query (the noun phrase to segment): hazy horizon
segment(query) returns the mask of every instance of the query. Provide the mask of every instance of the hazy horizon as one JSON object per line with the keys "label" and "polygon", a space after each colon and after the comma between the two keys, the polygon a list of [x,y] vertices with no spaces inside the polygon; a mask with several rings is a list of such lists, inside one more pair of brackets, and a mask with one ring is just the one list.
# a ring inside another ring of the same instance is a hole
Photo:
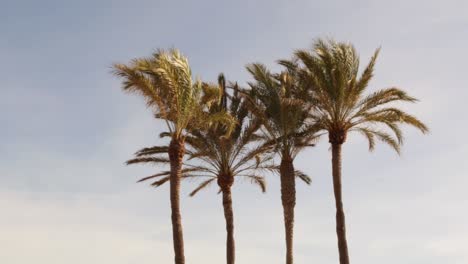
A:
{"label": "hazy horizon", "polygon": [[[405,143],[400,157],[385,145],[378,145],[373,153],[369,153],[364,139],[356,135],[350,136],[343,153],[343,187],[350,255],[352,263],[468,264],[468,195],[466,191],[468,144],[464,138],[468,131],[464,107],[467,94],[468,1],[356,1],[352,3],[335,1],[250,1],[220,2],[203,0],[194,2],[101,0],[65,1],[0,0],[0,122],[2,126],[0,133],[0,264],[70,264],[93,263],[131,264],[172,263],[173,257],[168,185],[156,190],[144,184],[135,184],[138,177],[150,175],[156,168],[145,166],[124,167],[124,162],[139,148],[157,144],[163,124],[155,122],[140,97],[123,94],[120,81],[111,74],[111,64],[149,55],[154,49],[177,47],[189,58],[194,75],[208,81],[216,81],[218,73],[223,72],[228,80],[245,84],[249,79],[244,65],[253,62],[262,62],[275,70],[275,60],[290,57],[294,49],[310,47],[316,37],[328,37],[353,43],[361,56],[361,65],[365,65],[376,48],[382,48],[370,90],[395,86],[402,88],[421,102],[404,107],[422,119],[431,128],[431,133],[424,136],[414,129],[405,127]],[[295,263],[338,263],[334,217],[335,212],[331,175],[331,158],[327,139],[322,139],[317,146],[300,154],[294,164],[313,178],[311,187],[298,182],[295,230]],[[233,191],[237,263],[284,263],[284,238],[278,176],[267,176],[268,190],[264,195],[252,184],[236,182]],[[217,264],[225,261],[225,229],[220,196],[214,186],[190,199],[187,195],[196,183],[183,181],[181,201],[187,263]]]}

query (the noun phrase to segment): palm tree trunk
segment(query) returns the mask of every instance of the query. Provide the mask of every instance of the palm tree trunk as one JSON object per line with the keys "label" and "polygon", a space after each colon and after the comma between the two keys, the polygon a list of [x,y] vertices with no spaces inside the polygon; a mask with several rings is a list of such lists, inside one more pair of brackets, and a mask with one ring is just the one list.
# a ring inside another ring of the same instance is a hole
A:
{"label": "palm tree trunk", "polygon": [[184,139],[172,139],[169,146],[169,155],[171,172],[170,177],[170,197],[172,217],[173,241],[174,250],[175,254],[175,264],[184,264],[185,262],[184,249],[183,232],[181,220],[180,205],[179,197],[180,195],[180,188],[181,174],[183,158],[185,152],[184,143]]}
{"label": "palm tree trunk", "polygon": [[285,159],[283,158],[280,165],[281,192],[281,196],[284,214],[285,233],[286,247],[286,264],[293,264],[293,245],[294,213],[294,209],[296,202],[295,175],[293,163],[291,159]]}
{"label": "palm tree trunk", "polygon": [[228,188],[225,190],[223,190],[223,204],[224,212],[226,223],[227,238],[226,245],[226,252],[227,264],[234,264],[235,262],[235,251],[234,228],[234,219],[232,205],[232,201],[231,190],[232,189]]}
{"label": "palm tree trunk", "polygon": [[340,264],[349,264],[349,259],[347,241],[346,237],[345,218],[342,199],[342,194],[341,171],[341,156],[342,144],[337,143],[333,144],[332,142],[332,168],[333,182],[334,192],[336,207],[336,229],[338,241],[338,245],[340,261]]}

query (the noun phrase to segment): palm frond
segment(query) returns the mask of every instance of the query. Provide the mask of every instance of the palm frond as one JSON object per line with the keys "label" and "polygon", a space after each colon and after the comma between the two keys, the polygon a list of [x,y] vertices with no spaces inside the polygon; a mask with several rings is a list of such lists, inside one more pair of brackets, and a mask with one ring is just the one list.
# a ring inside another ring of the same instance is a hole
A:
{"label": "palm frond", "polygon": [[147,180],[152,179],[163,176],[167,176],[170,175],[170,171],[163,171],[163,172],[149,176],[142,178],[136,182],[142,182]]}
{"label": "palm frond", "polygon": [[151,186],[154,187],[159,187],[161,186],[170,180],[170,176],[167,176],[163,178],[152,183]]}
{"label": "palm frond", "polygon": [[263,193],[267,192],[266,191],[266,182],[264,178],[264,177],[259,176],[255,175],[245,175],[246,178],[250,180],[252,184],[254,184],[258,186],[262,192]]}
{"label": "palm frond", "polygon": [[211,179],[204,181],[198,185],[198,187],[192,191],[189,195],[189,196],[193,197],[195,195],[201,190],[209,186],[215,179]]}
{"label": "palm frond", "polygon": [[312,179],[307,175],[303,172],[299,170],[295,170],[295,176],[300,179],[305,183],[308,185],[310,185],[312,183]]}
{"label": "palm frond", "polygon": [[126,165],[137,164],[152,163],[156,164],[160,164],[161,163],[166,164],[170,162],[169,159],[165,158],[153,157],[140,157],[138,158],[131,159],[127,161],[126,160]]}
{"label": "palm frond", "polygon": [[149,147],[138,150],[135,154],[138,157],[147,156],[151,155],[158,154],[168,153],[169,147],[167,146],[152,146],[154,147]]}

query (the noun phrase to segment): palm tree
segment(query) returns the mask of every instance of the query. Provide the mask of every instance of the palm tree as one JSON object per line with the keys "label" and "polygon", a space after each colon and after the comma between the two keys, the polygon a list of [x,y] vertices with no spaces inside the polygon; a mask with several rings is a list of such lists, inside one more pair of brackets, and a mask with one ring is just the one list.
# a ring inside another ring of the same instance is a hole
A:
{"label": "palm tree", "polygon": [[185,148],[186,128],[195,129],[219,123],[225,124],[229,131],[234,124],[234,119],[225,113],[221,112],[211,115],[205,109],[215,98],[212,90],[203,88],[201,81],[193,81],[191,70],[187,59],[177,50],[173,49],[169,51],[159,50],[147,58],[134,59],[129,65],[119,64],[114,64],[114,73],[123,79],[123,91],[138,94],[145,99],[148,107],[155,111],[155,116],[165,121],[171,137],[169,147],[156,147],[151,150],[154,154],[167,154],[169,159],[160,156],[151,158],[153,162],[170,163],[170,197],[172,217],[173,241],[176,264],[185,264],[183,235],[179,202],[180,182],[182,175],[182,164]]}
{"label": "palm tree", "polygon": [[290,72],[286,71],[279,74],[272,74],[263,64],[255,63],[247,66],[247,69],[256,81],[249,83],[251,90],[250,103],[249,107],[257,119],[261,121],[265,146],[272,146],[281,159],[281,164],[275,169],[279,170],[281,186],[281,197],[284,214],[286,249],[286,264],[293,264],[293,239],[294,217],[294,209],[296,202],[296,191],[295,178],[299,177],[304,180],[307,184],[310,184],[310,178],[303,173],[295,169],[293,162],[298,153],[307,146],[311,146],[311,142],[316,139],[316,135],[308,121],[309,104],[301,100],[301,95],[304,91],[300,89],[301,87],[296,85],[295,79]]}
{"label": "palm tree", "polygon": [[[345,220],[342,198],[341,164],[342,146],[346,141],[349,132],[357,132],[363,135],[368,141],[370,150],[374,149],[375,141],[378,140],[389,145],[399,154],[403,138],[400,125],[404,124],[412,126],[424,133],[428,132],[428,128],[417,118],[395,107],[387,104],[394,102],[414,102],[418,101],[402,90],[394,87],[381,90],[365,95],[365,91],[373,75],[374,66],[380,49],[377,49],[363,72],[359,76],[359,57],[354,47],[350,44],[332,41],[316,40],[313,51],[299,50],[295,53],[296,59],[302,64],[302,68],[298,71],[297,75],[304,86],[309,88],[309,101],[313,107],[310,116],[317,129],[328,133],[332,154],[332,169],[334,193],[336,205],[336,228],[340,260],[340,264],[349,264],[348,250],[346,237]],[[389,131],[384,130],[378,126],[389,129]]]}
{"label": "palm tree", "polygon": [[[212,114],[219,112],[227,112],[237,120],[236,125],[230,135],[226,136],[226,128],[217,126],[203,130],[196,129],[190,130],[186,138],[188,159],[183,164],[182,179],[205,179],[189,195],[193,196],[216,181],[222,194],[222,199],[227,231],[226,256],[228,264],[235,264],[234,216],[233,214],[231,189],[235,178],[243,178],[259,186],[262,192],[266,192],[266,185],[263,177],[257,174],[260,170],[271,170],[272,155],[269,155],[270,147],[252,146],[258,140],[255,133],[258,129],[260,124],[248,120],[248,110],[244,101],[239,95],[237,85],[234,85],[234,92],[232,96],[228,95],[224,75],[220,74],[218,79],[219,83],[220,101],[209,108]],[[142,149],[135,153],[136,157],[128,161],[127,164],[144,163],[151,162],[158,157],[152,155],[159,148],[154,147]],[[165,171],[160,173],[143,178],[139,182],[153,179],[152,186],[158,187],[170,180],[170,171]]]}
{"label": "palm tree", "polygon": [[211,107],[211,112],[214,113],[221,111],[225,111],[237,119],[237,123],[232,133],[228,137],[223,136],[226,132],[224,128],[215,127],[211,129],[203,131],[199,130],[193,130],[187,138],[187,143],[191,146],[189,158],[202,161],[200,167],[200,172],[204,173],[210,178],[200,184],[190,195],[193,196],[200,190],[216,180],[222,194],[222,200],[226,225],[227,236],[226,245],[226,254],[227,264],[235,264],[234,216],[232,206],[232,194],[231,189],[236,178],[240,179],[244,178],[259,186],[264,193],[266,188],[263,176],[257,173],[271,167],[272,155],[269,154],[270,148],[255,144],[257,138],[255,132],[259,129],[259,124],[248,119],[248,110],[245,102],[240,96],[238,92],[238,86],[234,84],[234,92],[232,96],[227,95],[224,75],[220,74],[218,80],[222,93],[220,103]]}

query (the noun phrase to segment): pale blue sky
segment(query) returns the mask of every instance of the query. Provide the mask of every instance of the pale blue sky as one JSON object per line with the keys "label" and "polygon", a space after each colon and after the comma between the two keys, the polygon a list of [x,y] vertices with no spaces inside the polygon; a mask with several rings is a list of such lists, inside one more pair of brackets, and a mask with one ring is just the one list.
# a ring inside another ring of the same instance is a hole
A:
{"label": "pale blue sky", "polygon": [[[150,54],[154,49],[176,47],[189,57],[194,73],[205,80],[215,80],[218,72],[224,72],[228,79],[244,83],[249,79],[243,67],[250,62],[261,61],[272,67],[276,59],[289,57],[293,49],[309,47],[315,37],[329,37],[354,43],[365,62],[376,47],[383,47],[371,89],[399,86],[422,101],[406,108],[421,117],[431,128],[431,135],[423,136],[413,129],[406,129],[406,143],[400,158],[385,146],[378,146],[374,153],[368,153],[364,140],[352,135],[344,150],[344,201],[347,218],[351,261],[355,263],[468,264],[468,224],[467,163],[468,149],[466,120],[468,41],[468,1],[301,1],[104,1],[0,0],[0,162],[0,264],[61,264],[104,263],[123,264],[172,263],[172,249],[167,186],[156,191],[135,181],[155,170],[149,167],[126,167],[122,164],[138,148],[157,143],[162,124],[154,123],[150,113],[139,98],[123,94],[117,79],[110,74],[110,64]],[[312,186],[299,185],[296,224],[296,263],[337,263],[330,157],[326,139],[318,147],[306,151],[297,158],[296,166],[313,176]],[[268,175],[268,194],[261,195],[254,186],[240,182],[234,186],[234,201],[238,263],[284,263],[283,231],[278,179]],[[183,221],[185,234],[187,263],[223,264],[225,233],[220,198],[214,187],[194,198],[186,197],[193,183],[185,182],[183,189]]]}

